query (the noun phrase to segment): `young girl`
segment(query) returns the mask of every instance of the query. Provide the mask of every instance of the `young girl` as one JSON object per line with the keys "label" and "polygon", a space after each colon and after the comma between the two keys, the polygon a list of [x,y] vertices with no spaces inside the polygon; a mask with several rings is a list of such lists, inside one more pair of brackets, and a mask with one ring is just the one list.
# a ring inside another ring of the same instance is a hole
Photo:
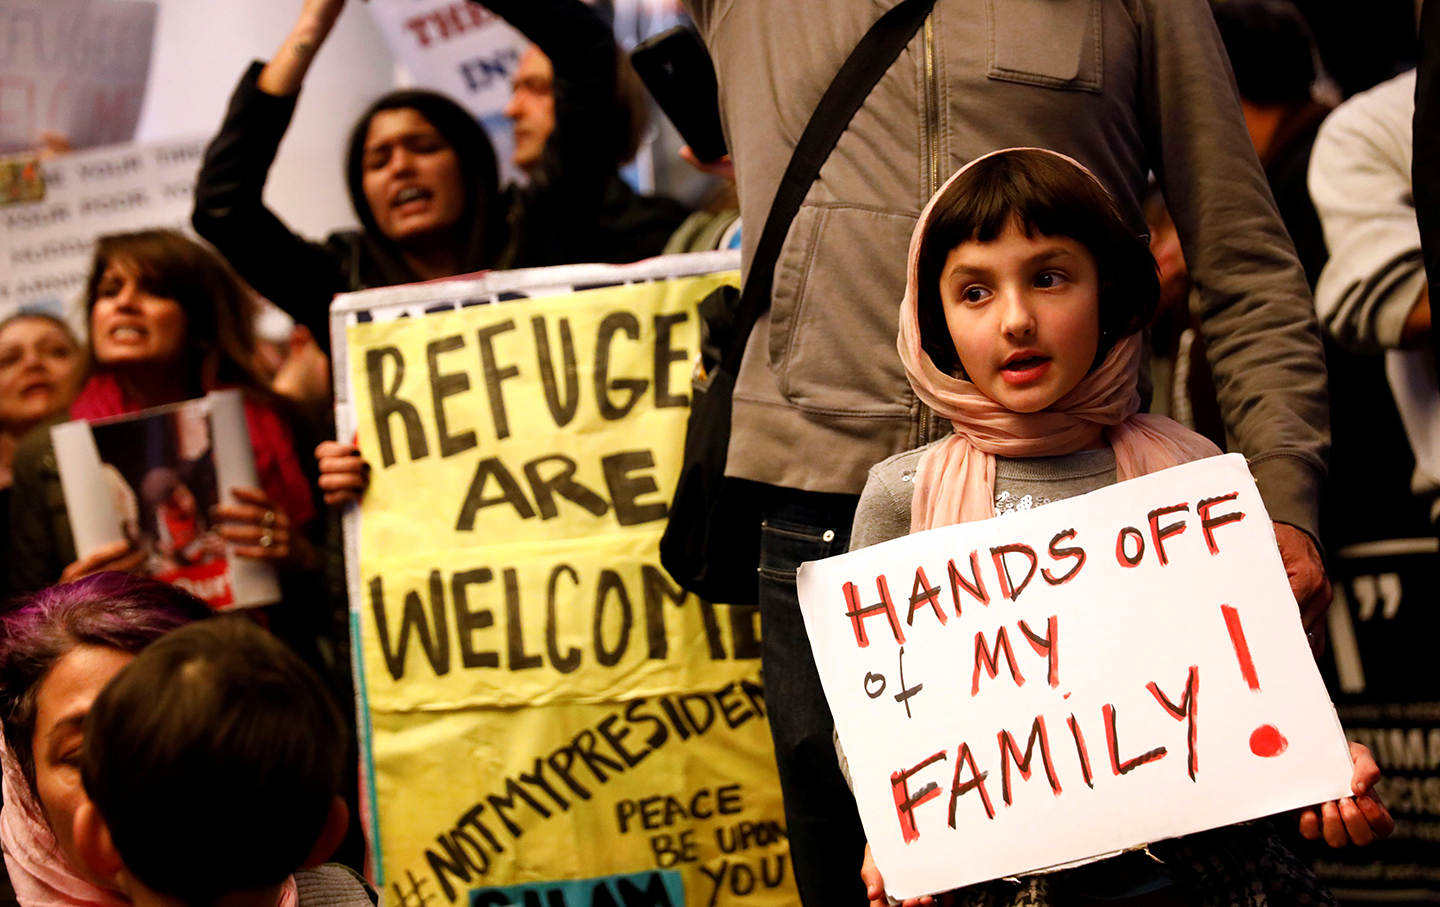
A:
{"label": "young girl", "polygon": [[[1211,442],[1165,417],[1139,413],[1140,332],[1155,308],[1159,292],[1155,264],[1146,243],[1129,231],[1108,194],[1092,174],[1066,156],[1038,149],[1009,149],[979,158],[951,178],[925,209],[911,241],[906,295],[900,307],[899,354],[918,398],[953,424],[953,435],[882,462],[872,469],[855,514],[851,548],[861,548],[912,532],[1024,510],[1220,452]],[[1100,900],[1129,905],[1202,905],[1334,904],[1333,897],[1301,862],[1280,845],[1268,823],[1254,823],[1187,836],[1065,872],[987,883],[954,892],[960,903],[982,905],[1046,905]],[[1301,813],[1301,832],[1336,846],[1368,843],[1394,829],[1388,812],[1369,791],[1380,774],[1364,747],[1353,745],[1355,797]],[[884,904],[883,882],[867,850],[863,876],[872,905]]]}

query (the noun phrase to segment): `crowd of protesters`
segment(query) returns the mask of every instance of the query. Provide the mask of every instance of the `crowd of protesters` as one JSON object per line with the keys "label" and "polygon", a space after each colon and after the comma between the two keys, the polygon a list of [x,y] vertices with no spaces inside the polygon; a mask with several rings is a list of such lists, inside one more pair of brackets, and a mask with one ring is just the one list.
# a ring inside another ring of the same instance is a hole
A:
{"label": "crowd of protesters", "polygon": [[[759,498],[762,664],[794,877],[805,907],[884,903],[798,607],[798,565],[919,529],[997,515],[1019,459],[1069,485],[1031,500],[1054,500],[1225,449],[1245,455],[1266,505],[1304,625],[1319,653],[1332,594],[1323,551],[1389,533],[1415,514],[1440,515],[1440,414],[1419,201],[1420,120],[1413,71],[1346,100],[1326,76],[1305,17],[1287,0],[1142,0],[1039,4],[937,0],[923,27],[867,96],[809,191],[782,246],[771,297],[748,341],[735,388],[727,472]],[[345,0],[306,0],[276,54],[243,73],[198,174],[192,236],[158,228],[100,238],[85,288],[86,341],[53,316],[25,311],[0,322],[0,495],[9,511],[0,563],[10,596],[0,632],[1,834],[13,895],[23,907],[370,905],[376,892],[329,857],[360,867],[348,632],[337,514],[364,497],[369,467],[328,418],[329,303],[336,293],[500,269],[635,260],[734,237],[734,212],[701,228],[680,202],[637,193],[619,174],[646,136],[649,101],[605,19],[581,0],[481,0],[534,43],[519,61],[508,106],[523,185],[502,186],[492,141],[470,112],[438,92],[407,88],[376,99],[353,127],[342,168],[360,227],[317,240],[296,235],[261,199],[308,72]],[[146,578],[148,555],[130,539],[78,554],[48,428],[64,421],[126,415],[224,389],[241,391],[259,482],[193,519],[212,524],[236,556],[274,564],[283,599],[246,619],[218,617],[184,591]],[[729,158],[703,167],[732,181],[746,269],[807,118],[879,10],[866,0],[831,0],[824,28],[793,29],[815,11],[807,0],[684,3],[716,66]],[[1326,904],[1334,899],[1266,828],[1183,842],[1170,868],[1107,861],[1086,873],[959,892],[961,903]],[[987,390],[981,335],[1037,337],[1048,322],[962,321],[949,276],[960,261],[986,273],[1010,251],[1048,242],[1043,254],[1075,264],[1020,278],[1031,290],[1090,293],[1091,319],[998,365]],[[1301,815],[1300,834],[1336,847],[1369,843],[1395,827],[1373,789],[1380,772],[1358,745],[1353,796]],[[178,783],[201,789],[218,777],[253,780],[213,794],[235,820],[223,837],[197,840]],[[1055,443],[1056,422],[1093,383],[1121,400]],[[1027,369],[1061,375],[1037,400],[1009,394]],[[971,426],[977,405],[1016,437],[990,447]],[[266,305],[294,319],[294,335],[259,336]],[[1128,458],[1152,444],[1167,454],[1138,468]]]}

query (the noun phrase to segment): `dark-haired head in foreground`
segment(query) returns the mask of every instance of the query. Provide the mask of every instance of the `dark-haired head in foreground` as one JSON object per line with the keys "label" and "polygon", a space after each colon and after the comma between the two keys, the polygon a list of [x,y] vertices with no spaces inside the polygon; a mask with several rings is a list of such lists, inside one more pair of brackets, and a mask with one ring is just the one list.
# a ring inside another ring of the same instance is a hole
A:
{"label": "dark-haired head in foreground", "polygon": [[344,770],[345,732],[340,714],[320,680],[298,657],[256,624],[239,617],[224,617],[187,627],[158,640],[124,669],[96,700],[88,716],[81,776],[91,801],[76,817],[77,850],[96,873],[111,877],[137,903],[177,902],[193,907],[210,907],[226,895],[237,895],[226,903],[272,905],[281,885],[294,870],[324,861],[346,830],[347,811],[339,795]]}

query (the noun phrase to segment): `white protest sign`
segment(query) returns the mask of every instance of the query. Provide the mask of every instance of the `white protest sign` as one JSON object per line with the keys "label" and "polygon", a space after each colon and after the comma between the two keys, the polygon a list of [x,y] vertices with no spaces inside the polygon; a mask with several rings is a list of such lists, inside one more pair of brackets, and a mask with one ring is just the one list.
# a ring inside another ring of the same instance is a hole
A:
{"label": "white protest sign", "polygon": [[481,4],[464,0],[374,0],[368,5],[397,60],[407,69],[417,84],[452,96],[481,120],[499,116],[511,94],[510,80],[521,54],[530,42]]}
{"label": "white protest sign", "polygon": [[57,313],[84,288],[94,241],[101,234],[153,227],[188,228],[195,181],[207,139],[196,138],[143,145],[125,145],[66,155],[44,164],[46,192],[43,200],[0,206],[0,318],[21,307],[43,308]]}
{"label": "white protest sign", "polygon": [[503,183],[515,181],[524,175],[512,162],[513,138],[511,123],[502,113],[511,96],[511,80],[530,41],[480,3],[469,0],[370,0],[368,6],[394,56],[416,86],[438,91],[456,100],[481,122],[494,144]]}
{"label": "white protest sign", "polygon": [[157,11],[155,0],[7,0],[0,8],[0,154],[33,150],[43,129],[63,134],[76,149],[129,141],[133,139],[148,78]]}
{"label": "white protest sign", "polygon": [[892,896],[911,897],[1042,869],[1348,795],[1351,767],[1345,740],[1309,650],[1267,515],[1242,456],[1232,455],[1199,461],[1018,514],[925,532],[800,567],[800,602],[824,687],[848,761],[867,836]]}

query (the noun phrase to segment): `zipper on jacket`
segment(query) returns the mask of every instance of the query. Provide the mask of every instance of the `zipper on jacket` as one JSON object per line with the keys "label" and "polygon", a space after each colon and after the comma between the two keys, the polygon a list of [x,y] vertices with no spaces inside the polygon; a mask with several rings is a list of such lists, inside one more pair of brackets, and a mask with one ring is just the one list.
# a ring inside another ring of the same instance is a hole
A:
{"label": "zipper on jacket", "polygon": [[925,80],[924,104],[928,147],[930,159],[929,184],[926,191],[927,198],[939,189],[940,183],[939,115],[938,86],[936,67],[935,42],[935,34],[932,11],[925,19],[923,29]]}
{"label": "zipper on jacket", "polygon": [[[934,14],[933,9],[926,17],[923,28],[924,78],[923,102],[925,121],[925,136],[929,159],[929,168],[922,203],[935,193],[940,188],[940,139],[937,67],[936,68]],[[916,400],[916,433],[918,444],[922,446],[941,435],[937,419],[928,406]]]}

